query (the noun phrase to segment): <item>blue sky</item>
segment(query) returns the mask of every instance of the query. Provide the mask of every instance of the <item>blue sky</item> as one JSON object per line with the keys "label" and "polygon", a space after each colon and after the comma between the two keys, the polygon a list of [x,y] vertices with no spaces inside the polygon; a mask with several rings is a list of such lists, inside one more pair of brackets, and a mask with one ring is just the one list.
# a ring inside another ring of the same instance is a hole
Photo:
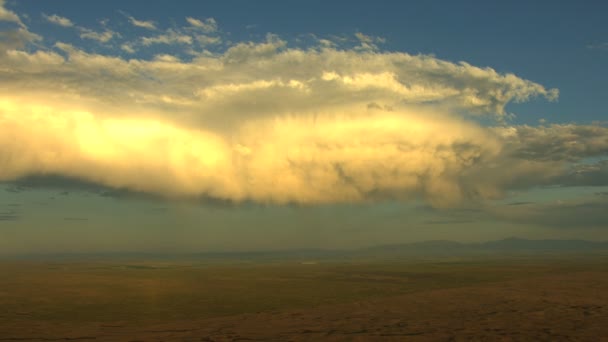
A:
{"label": "blue sky", "polygon": [[608,5],[603,2],[534,2],[430,1],[417,3],[383,2],[150,2],[8,1],[0,4],[2,95],[0,99],[0,129],[6,133],[0,139],[0,231],[4,253],[78,251],[239,250],[313,247],[345,248],[393,242],[438,239],[475,241],[507,237],[607,239],[608,217],[601,208],[606,203],[608,136],[605,107],[608,73],[608,25],[604,23]]}

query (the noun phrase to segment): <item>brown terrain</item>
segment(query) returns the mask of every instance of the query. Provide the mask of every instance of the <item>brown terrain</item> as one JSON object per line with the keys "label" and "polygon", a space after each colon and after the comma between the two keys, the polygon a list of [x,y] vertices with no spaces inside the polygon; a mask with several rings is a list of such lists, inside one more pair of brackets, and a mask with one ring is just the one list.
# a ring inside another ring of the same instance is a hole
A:
{"label": "brown terrain", "polygon": [[574,262],[559,261],[538,261],[367,264],[213,266],[195,267],[191,265],[139,266],[135,269],[85,264],[49,265],[15,263],[2,266],[3,275],[12,275],[13,279],[0,281],[0,341],[321,341],[608,341],[608,267],[608,263],[582,260]]}

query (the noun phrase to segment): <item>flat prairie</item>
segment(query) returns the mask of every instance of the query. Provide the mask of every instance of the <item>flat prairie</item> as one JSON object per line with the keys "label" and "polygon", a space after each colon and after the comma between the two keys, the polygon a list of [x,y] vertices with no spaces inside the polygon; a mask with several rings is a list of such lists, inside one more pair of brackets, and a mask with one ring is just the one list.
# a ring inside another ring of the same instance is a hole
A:
{"label": "flat prairie", "polygon": [[567,256],[563,256],[371,261],[248,261],[208,262],[197,260],[108,260],[0,261],[0,341],[321,341],[608,341],[608,256]]}

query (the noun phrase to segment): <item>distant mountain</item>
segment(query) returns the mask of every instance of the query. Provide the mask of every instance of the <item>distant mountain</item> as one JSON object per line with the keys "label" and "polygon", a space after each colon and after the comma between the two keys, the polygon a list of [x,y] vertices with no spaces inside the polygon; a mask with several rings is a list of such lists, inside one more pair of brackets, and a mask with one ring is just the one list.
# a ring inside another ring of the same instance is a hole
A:
{"label": "distant mountain", "polygon": [[294,261],[314,263],[321,260],[338,260],[399,258],[473,256],[483,256],[549,254],[580,254],[599,253],[608,254],[608,242],[599,242],[580,240],[562,240],[554,239],[532,240],[513,237],[504,239],[479,243],[465,243],[443,240],[434,240],[401,244],[381,245],[367,248],[346,250],[316,249],[282,250],[240,251],[185,253],[174,254],[168,253],[95,253],[69,254],[47,254],[12,256],[0,257],[5,258],[34,259],[77,259],[81,260],[110,259],[134,259],[151,260],[182,259],[187,258],[195,260],[220,261]]}
{"label": "distant mountain", "polygon": [[562,251],[579,252],[608,251],[608,242],[600,242],[581,240],[564,240],[554,239],[532,240],[513,237],[500,240],[477,243],[461,243],[450,241],[437,240],[393,245],[384,245],[372,247],[367,249],[368,252],[386,253],[392,254],[396,253],[411,254],[445,254],[479,253],[540,252],[558,252]]}
{"label": "distant mountain", "polygon": [[491,241],[481,244],[484,248],[498,250],[567,250],[578,250],[582,251],[587,250],[608,249],[608,242],[600,242],[581,240],[562,240],[554,239],[532,240],[517,238],[514,237],[495,241]]}
{"label": "distant mountain", "polygon": [[423,253],[445,253],[445,254],[463,251],[469,248],[467,244],[452,241],[442,240],[433,240],[429,241],[425,241],[412,243],[402,244],[383,245],[371,247],[360,251],[362,252],[383,253],[414,253],[418,254]]}

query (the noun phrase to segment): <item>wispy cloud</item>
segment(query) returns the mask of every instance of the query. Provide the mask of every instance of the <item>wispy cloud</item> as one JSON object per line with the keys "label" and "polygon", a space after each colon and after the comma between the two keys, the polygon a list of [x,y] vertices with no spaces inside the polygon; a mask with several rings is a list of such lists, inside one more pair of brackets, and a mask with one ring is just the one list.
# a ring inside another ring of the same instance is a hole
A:
{"label": "wispy cloud", "polygon": [[571,167],[569,172],[563,175],[555,181],[561,185],[568,186],[608,186],[608,160],[602,160],[595,163],[588,163],[576,164],[572,167]]}
{"label": "wispy cloud", "polygon": [[201,46],[205,46],[212,45],[220,44],[222,41],[220,37],[214,36],[216,37],[204,35],[195,35],[195,38]]}
{"label": "wispy cloud", "polygon": [[150,21],[138,20],[131,16],[128,16],[128,18],[130,22],[133,26],[144,28],[151,30],[155,30],[157,29],[156,24],[152,21]]}
{"label": "wispy cloud", "polygon": [[74,26],[73,22],[69,19],[55,14],[51,15],[48,15],[44,14],[43,17],[50,23],[64,27],[72,27]]}
{"label": "wispy cloud", "polygon": [[[102,43],[106,43],[112,39],[121,35],[116,32],[106,28],[102,31],[96,31],[92,29],[76,25],[69,19],[55,14],[51,15],[43,14],[43,17],[49,22],[56,25],[68,28],[72,28],[76,29],[79,33],[80,38],[84,39],[93,40]],[[100,22],[105,27],[107,23],[107,19]]]}
{"label": "wispy cloud", "polygon": [[25,27],[25,26],[17,14],[9,10],[5,7],[5,0],[0,0],[0,21],[11,22],[15,23],[21,26],[21,27]]}
{"label": "wispy cloud", "polygon": [[121,44],[120,49],[130,54],[132,54],[136,52],[136,50],[133,44],[127,43],[123,43],[125,44]]}
{"label": "wispy cloud", "polygon": [[218,27],[217,28],[217,23],[214,18],[209,18],[202,20],[190,17],[187,17],[186,20],[192,27],[199,29],[204,32],[207,33],[211,33],[217,31]]}
{"label": "wispy cloud", "polygon": [[385,39],[380,37],[375,37],[363,34],[364,33],[358,32],[354,34],[356,35],[355,36],[359,41],[361,45],[357,47],[358,49],[369,50],[374,50],[378,49],[377,43],[385,43]]}
{"label": "wispy cloud", "polygon": [[193,40],[191,36],[184,34],[170,28],[165,34],[163,34],[151,37],[141,37],[141,45],[148,46],[156,44],[165,44],[169,45],[176,44],[188,44],[186,45],[192,44]]}
{"label": "wispy cloud", "polygon": [[83,39],[88,39],[97,41],[102,43],[106,43],[112,39],[113,38],[117,36],[117,33],[111,30],[106,29],[106,30],[100,32],[85,28],[80,28],[80,37]]}

